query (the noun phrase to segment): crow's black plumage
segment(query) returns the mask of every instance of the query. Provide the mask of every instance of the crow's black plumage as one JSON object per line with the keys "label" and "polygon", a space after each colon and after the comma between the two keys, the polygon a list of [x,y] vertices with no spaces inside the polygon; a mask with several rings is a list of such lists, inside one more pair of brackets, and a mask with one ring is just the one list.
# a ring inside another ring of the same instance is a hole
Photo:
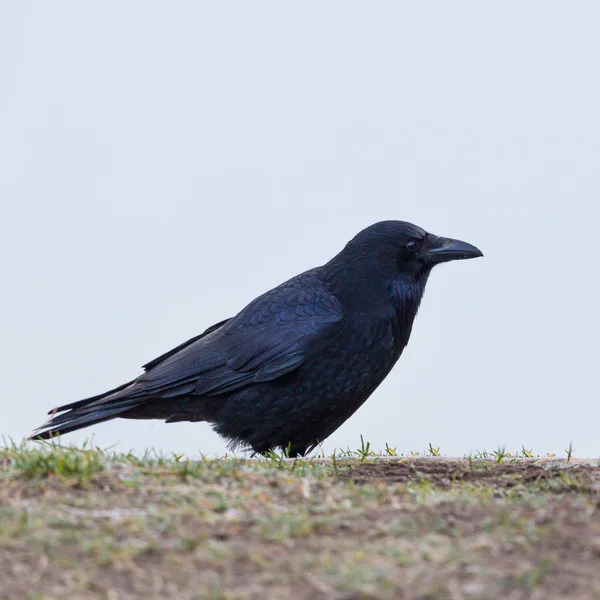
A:
{"label": "crow's black plumage", "polygon": [[464,242],[435,236],[408,222],[386,221],[372,225],[355,236],[338,255],[324,265],[301,274],[258,297],[234,317],[221,322],[144,366],[144,375],[107,393],[62,406],[50,412],[51,419],[32,434],[31,438],[48,438],[118,417],[133,419],[163,419],[167,422],[207,421],[234,446],[250,447],[259,454],[276,447],[288,449],[291,455],[305,454],[330,435],[357,410],[390,372],[409,340],[412,326],[432,267],[441,262],[483,256],[478,249]]}

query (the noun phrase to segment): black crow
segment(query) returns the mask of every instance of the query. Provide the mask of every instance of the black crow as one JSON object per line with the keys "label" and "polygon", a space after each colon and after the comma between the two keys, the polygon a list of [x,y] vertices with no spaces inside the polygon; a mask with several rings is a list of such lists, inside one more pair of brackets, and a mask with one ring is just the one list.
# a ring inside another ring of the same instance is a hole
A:
{"label": "black crow", "polygon": [[257,454],[281,447],[291,456],[304,455],[327,438],[363,404],[393,368],[408,341],[430,271],[438,263],[483,256],[480,250],[465,242],[439,237],[405,221],[381,221],[361,231],[330,262],[301,274],[258,297],[235,316],[219,323],[144,366],[144,375],[109,392],[53,409],[50,419],[33,433],[30,439],[49,438],[118,417],[130,419],[163,419],[168,423],[184,421],[206,421],[234,447],[250,448]]}

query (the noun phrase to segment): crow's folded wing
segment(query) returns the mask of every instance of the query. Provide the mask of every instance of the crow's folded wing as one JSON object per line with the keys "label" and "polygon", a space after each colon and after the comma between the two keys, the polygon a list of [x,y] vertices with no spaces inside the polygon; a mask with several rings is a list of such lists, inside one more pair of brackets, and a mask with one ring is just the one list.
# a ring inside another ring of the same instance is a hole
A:
{"label": "crow's folded wing", "polygon": [[[343,317],[343,308],[336,298],[322,288],[315,290],[315,280],[310,281],[310,290],[305,290],[306,281],[292,280],[256,299],[236,316],[215,326],[146,365],[146,372],[134,381],[98,398],[88,399],[85,405],[89,407],[122,404],[135,400],[169,398],[185,395],[217,395],[237,390],[252,384],[274,380],[299,367],[305,359],[310,346],[334,323]],[[59,409],[78,408],[83,401]]]}
{"label": "crow's folded wing", "polygon": [[331,325],[342,318],[343,310],[336,298],[328,293],[293,289],[289,290],[277,288],[253,302],[238,315],[208,334],[185,345],[178,351],[157,363],[153,361],[147,371],[138,379],[129,397],[133,395],[168,397],[188,394],[203,395],[216,395],[232,391],[251,384],[273,380],[299,367],[305,359],[310,344]]}

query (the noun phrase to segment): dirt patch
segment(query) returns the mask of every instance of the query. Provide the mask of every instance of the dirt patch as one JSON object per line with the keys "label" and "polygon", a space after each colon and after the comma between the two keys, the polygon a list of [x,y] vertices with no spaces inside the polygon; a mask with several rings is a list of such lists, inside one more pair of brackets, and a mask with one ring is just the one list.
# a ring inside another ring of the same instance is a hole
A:
{"label": "dirt patch", "polygon": [[465,482],[498,488],[512,488],[518,486],[543,485],[554,480],[558,485],[553,486],[553,491],[558,492],[575,491],[581,493],[597,493],[600,489],[600,470],[595,466],[581,462],[520,460],[504,463],[485,461],[451,460],[439,458],[409,460],[403,459],[396,460],[392,459],[359,463],[341,474],[342,478],[350,479],[357,483],[371,483],[379,481],[402,484],[427,482],[442,488],[447,488],[457,483]]}

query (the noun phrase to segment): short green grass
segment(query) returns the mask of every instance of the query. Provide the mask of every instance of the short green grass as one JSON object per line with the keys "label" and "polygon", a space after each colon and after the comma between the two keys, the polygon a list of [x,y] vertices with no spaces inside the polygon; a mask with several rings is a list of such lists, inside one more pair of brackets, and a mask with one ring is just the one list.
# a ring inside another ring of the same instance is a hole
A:
{"label": "short green grass", "polygon": [[74,447],[51,443],[6,443],[0,449],[0,598],[221,598],[226,599],[311,598],[583,598],[600,597],[600,511],[600,470],[598,461],[577,459],[570,444],[561,456],[536,456],[524,447],[513,453],[500,448],[456,459],[442,457],[442,449],[430,443],[425,452],[403,454],[388,444],[379,452],[361,438],[358,448],[302,459],[289,459],[281,452],[253,460],[233,456],[194,459],[149,451],[141,455],[117,453],[92,446]]}

